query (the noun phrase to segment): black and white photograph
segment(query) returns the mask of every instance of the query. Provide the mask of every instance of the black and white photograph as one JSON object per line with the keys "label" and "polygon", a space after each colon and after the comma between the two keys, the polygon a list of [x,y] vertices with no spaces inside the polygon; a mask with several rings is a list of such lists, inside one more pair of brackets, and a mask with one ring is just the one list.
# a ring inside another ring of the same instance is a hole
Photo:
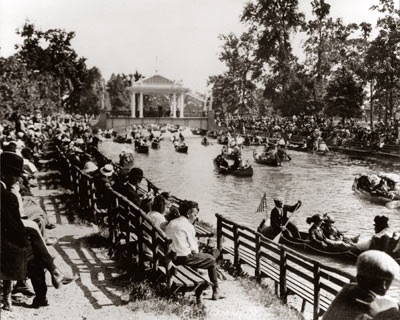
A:
{"label": "black and white photograph", "polygon": [[400,0],[0,0],[0,320],[259,320],[400,320]]}

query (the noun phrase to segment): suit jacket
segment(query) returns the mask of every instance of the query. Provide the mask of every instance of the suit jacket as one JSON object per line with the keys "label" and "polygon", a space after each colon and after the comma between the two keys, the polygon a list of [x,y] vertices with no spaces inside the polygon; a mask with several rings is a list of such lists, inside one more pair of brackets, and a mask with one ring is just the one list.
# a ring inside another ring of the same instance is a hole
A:
{"label": "suit jacket", "polygon": [[24,280],[26,276],[26,256],[25,247],[29,246],[28,237],[20,216],[18,200],[16,196],[6,189],[2,183],[1,183],[1,244],[0,248],[1,252],[0,278],[4,280]]}
{"label": "suit jacket", "polygon": [[287,205],[283,205],[281,212],[280,211],[277,207],[275,207],[271,210],[270,221],[271,227],[276,231],[281,231],[280,228],[282,226],[288,221],[287,214],[287,212],[291,212],[295,211],[298,205],[297,202],[296,204],[291,206]]}

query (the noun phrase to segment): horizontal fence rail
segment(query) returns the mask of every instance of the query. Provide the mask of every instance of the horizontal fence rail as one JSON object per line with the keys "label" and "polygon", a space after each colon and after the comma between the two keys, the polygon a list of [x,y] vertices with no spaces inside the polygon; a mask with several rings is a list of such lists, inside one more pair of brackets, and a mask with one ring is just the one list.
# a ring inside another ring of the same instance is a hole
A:
{"label": "horizontal fence rail", "polygon": [[294,293],[303,299],[302,313],[304,311],[305,303],[307,302],[313,305],[313,319],[317,320],[320,313],[326,311],[334,298],[344,285],[354,280],[354,277],[349,273],[324,265],[301,254],[283,245],[275,243],[265,237],[261,234],[245,226],[240,225],[217,213],[217,247],[223,253],[227,253],[233,255],[233,262],[236,270],[240,270],[242,264],[246,264],[254,268],[255,272],[255,277],[259,282],[263,277],[267,277],[275,281],[277,292],[285,303],[289,293]]}
{"label": "horizontal fence rail", "polygon": [[[189,267],[173,264],[170,248],[171,241],[160,227],[154,225],[148,217],[146,213],[125,197],[113,190],[107,190],[104,195],[96,191],[94,178],[84,172],[76,166],[71,164],[66,155],[57,147],[59,155],[59,163],[65,185],[72,189],[80,216],[85,220],[102,226],[109,230],[110,251],[122,246],[126,247],[128,259],[132,259],[141,270],[152,270],[151,279],[156,282],[162,281],[166,283],[169,293],[192,291],[201,288],[205,289],[211,282]],[[131,272],[134,270],[126,270]]]}

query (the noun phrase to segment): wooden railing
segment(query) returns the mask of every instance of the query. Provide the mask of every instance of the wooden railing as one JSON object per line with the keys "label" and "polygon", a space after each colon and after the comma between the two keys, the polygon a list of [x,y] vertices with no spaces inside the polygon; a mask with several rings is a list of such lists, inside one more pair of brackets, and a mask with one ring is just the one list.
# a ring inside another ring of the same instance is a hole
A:
{"label": "wooden railing", "polygon": [[255,269],[255,277],[259,282],[264,276],[272,279],[275,283],[275,291],[285,303],[289,294],[293,293],[304,299],[301,310],[303,313],[307,302],[313,305],[313,319],[317,320],[321,312],[326,311],[334,298],[344,285],[355,279],[352,275],[337,269],[322,264],[317,261],[308,258],[280,244],[275,243],[265,237],[261,234],[245,226],[240,225],[216,213],[217,221],[217,248],[224,254],[229,254],[233,256],[233,262],[234,266],[237,270],[241,270],[241,264],[246,264]]}
{"label": "wooden railing", "polygon": [[[128,259],[135,261],[138,268],[144,270],[150,267],[152,271],[151,279],[156,282],[161,281],[166,282],[169,293],[192,291],[200,288],[204,289],[211,284],[208,280],[189,267],[173,264],[169,245],[171,241],[161,229],[153,224],[145,212],[120,194],[113,190],[109,190],[103,195],[96,193],[95,183],[93,178],[80,170],[77,166],[73,166],[59,148],[60,166],[63,175],[69,175],[63,179],[69,182],[73,191],[76,202],[76,207],[80,212],[80,217],[88,221],[100,224],[109,229],[109,238],[111,249],[124,245],[127,250]],[[97,199],[105,195],[107,206],[99,207]]]}

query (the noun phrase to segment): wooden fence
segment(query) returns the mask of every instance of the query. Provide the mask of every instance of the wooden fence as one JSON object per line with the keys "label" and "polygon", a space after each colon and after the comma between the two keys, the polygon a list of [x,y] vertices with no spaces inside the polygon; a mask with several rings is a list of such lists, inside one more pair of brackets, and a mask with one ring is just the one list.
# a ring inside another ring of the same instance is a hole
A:
{"label": "wooden fence", "polygon": [[229,254],[233,256],[233,262],[236,269],[240,270],[242,264],[246,264],[254,268],[256,280],[260,281],[262,277],[267,277],[271,279],[275,282],[275,289],[283,301],[286,302],[288,294],[294,293],[303,299],[301,311],[303,313],[307,302],[313,305],[313,319],[317,320],[321,312],[325,312],[336,295],[346,283],[355,280],[353,276],[347,273],[331,267],[322,264],[317,261],[310,259],[298,253],[283,245],[275,243],[265,237],[261,234],[245,226],[240,225],[216,213],[217,221],[217,248],[224,254]]}
{"label": "wooden fence", "polygon": [[[120,194],[112,190],[108,190],[107,195],[99,195],[96,191],[94,180],[91,176],[81,171],[77,166],[73,166],[59,148],[60,168],[65,181],[73,191],[77,207],[81,217],[85,220],[106,226],[109,230],[110,235],[109,239],[111,248],[116,248],[123,245],[127,251],[127,257],[135,261],[138,269],[143,270],[152,270],[149,278],[156,282],[165,282],[170,295],[179,292],[193,291],[199,289],[204,290],[211,284],[207,279],[189,267],[181,265],[177,266],[172,262],[170,248],[170,240],[162,230],[151,222],[146,213]],[[106,196],[107,207],[99,207],[99,196]]]}

